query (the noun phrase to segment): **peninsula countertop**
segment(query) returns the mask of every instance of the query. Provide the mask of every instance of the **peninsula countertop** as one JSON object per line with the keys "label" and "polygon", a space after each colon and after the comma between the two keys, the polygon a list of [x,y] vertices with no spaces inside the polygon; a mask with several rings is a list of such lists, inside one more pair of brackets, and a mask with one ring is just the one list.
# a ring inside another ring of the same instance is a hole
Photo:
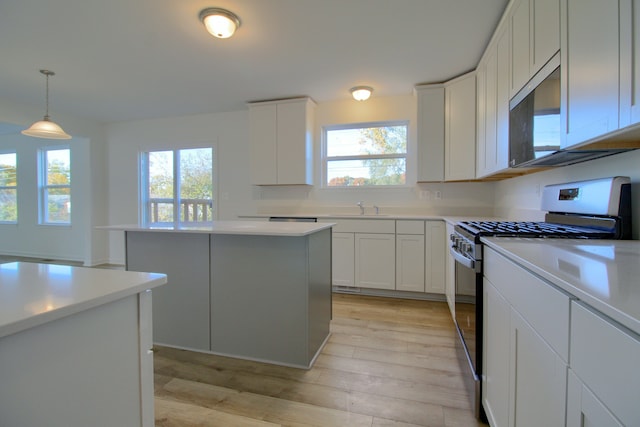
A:
{"label": "peninsula countertop", "polygon": [[51,264],[41,264],[24,262],[0,263],[0,338],[73,314],[160,286],[166,282],[166,274],[131,272],[119,270],[98,269]]}
{"label": "peninsula countertop", "polygon": [[572,295],[578,299],[640,335],[640,241],[630,240],[546,239],[491,237],[481,239],[487,245]]}
{"label": "peninsula countertop", "polygon": [[213,234],[238,235],[284,236],[295,237],[306,236],[332,227],[333,223],[297,222],[278,222],[229,220],[231,221],[213,221],[210,225],[188,226],[174,227],[176,226],[155,226],[121,225],[106,226],[96,227],[102,230],[121,231],[152,232],[173,232],[190,233]]}

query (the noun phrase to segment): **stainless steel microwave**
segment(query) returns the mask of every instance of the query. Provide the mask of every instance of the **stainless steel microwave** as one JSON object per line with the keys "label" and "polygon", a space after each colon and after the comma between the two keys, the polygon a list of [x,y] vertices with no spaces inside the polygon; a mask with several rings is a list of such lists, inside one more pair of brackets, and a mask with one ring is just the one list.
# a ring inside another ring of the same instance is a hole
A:
{"label": "stainless steel microwave", "polygon": [[510,102],[509,127],[509,167],[516,167],[529,166],[537,160],[552,154],[560,150],[561,143],[560,88],[560,57],[558,53],[546,64]]}

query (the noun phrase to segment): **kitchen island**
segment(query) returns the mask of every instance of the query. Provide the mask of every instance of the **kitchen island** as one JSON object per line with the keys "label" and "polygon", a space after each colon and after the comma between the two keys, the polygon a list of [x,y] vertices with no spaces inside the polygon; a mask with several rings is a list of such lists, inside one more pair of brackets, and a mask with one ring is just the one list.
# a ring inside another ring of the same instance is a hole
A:
{"label": "kitchen island", "polygon": [[168,285],[154,296],[154,342],[163,345],[300,368],[310,368],[328,338],[331,315],[331,224],[283,222],[215,221],[212,225],[204,227],[158,228],[131,226],[114,226],[105,228],[125,231],[126,269],[133,271],[158,271],[168,275]]}
{"label": "kitchen island", "polygon": [[166,277],[161,274],[105,270],[49,264],[14,262],[0,265],[0,425],[16,427],[39,426],[61,427],[100,426],[154,426],[153,393],[153,360],[151,348],[151,289],[166,283]]}

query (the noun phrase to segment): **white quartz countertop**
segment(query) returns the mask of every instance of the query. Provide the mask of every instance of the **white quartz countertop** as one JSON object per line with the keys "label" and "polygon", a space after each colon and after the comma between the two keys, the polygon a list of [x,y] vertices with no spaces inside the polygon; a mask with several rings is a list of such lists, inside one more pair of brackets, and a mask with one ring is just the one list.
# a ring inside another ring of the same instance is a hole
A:
{"label": "white quartz countertop", "polygon": [[488,217],[479,215],[473,216],[439,215],[403,214],[367,214],[363,215],[357,214],[341,214],[264,214],[242,215],[239,217],[248,219],[255,218],[260,218],[264,219],[273,218],[315,218],[322,221],[341,220],[373,219],[378,220],[441,220],[453,224],[461,221],[480,220],[499,220],[504,218],[492,216]]}
{"label": "white quartz countertop", "polygon": [[481,239],[485,244],[562,289],[604,314],[640,335],[640,241],[629,240],[548,239],[491,237]]}
{"label": "white quartz countertop", "polygon": [[242,221],[214,221],[211,225],[205,226],[193,226],[175,227],[171,226],[163,227],[143,227],[136,225],[119,225],[99,227],[99,229],[108,230],[135,231],[154,232],[180,232],[197,233],[243,235],[284,236],[297,237],[309,235],[332,227],[333,223],[295,222]]}
{"label": "white quartz countertop", "polygon": [[91,308],[151,289],[166,283],[166,274],[148,273],[66,266],[54,264],[42,264],[22,262],[0,263],[0,338],[30,328]]}

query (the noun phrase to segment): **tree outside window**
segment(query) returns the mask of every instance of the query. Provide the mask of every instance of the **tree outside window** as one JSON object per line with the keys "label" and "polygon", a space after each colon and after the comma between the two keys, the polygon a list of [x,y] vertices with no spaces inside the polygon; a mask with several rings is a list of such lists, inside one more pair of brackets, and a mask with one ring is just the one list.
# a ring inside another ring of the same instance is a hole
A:
{"label": "tree outside window", "polygon": [[18,218],[17,199],[17,173],[16,152],[9,153],[0,153],[0,223],[17,223]]}
{"label": "tree outside window", "polygon": [[407,122],[362,125],[351,125],[325,128],[324,160],[325,186],[330,187],[383,186],[401,186],[406,184],[407,128]]}
{"label": "tree outside window", "polygon": [[212,222],[214,215],[213,186],[213,148],[208,148],[189,149],[146,152],[143,156],[143,171],[145,186],[143,199],[143,222],[147,225],[163,226],[200,225]]}

